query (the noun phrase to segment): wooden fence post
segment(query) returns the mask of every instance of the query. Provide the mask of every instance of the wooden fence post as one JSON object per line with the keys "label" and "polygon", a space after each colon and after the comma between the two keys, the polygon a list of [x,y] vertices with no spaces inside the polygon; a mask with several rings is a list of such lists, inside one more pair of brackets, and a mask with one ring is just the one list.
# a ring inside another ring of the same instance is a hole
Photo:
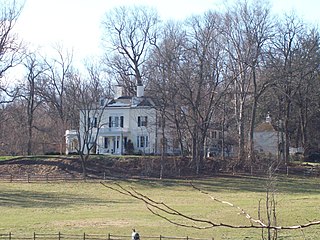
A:
{"label": "wooden fence post", "polygon": [[58,236],[58,240],[61,240],[61,233],[59,231]]}
{"label": "wooden fence post", "polygon": [[110,240],[111,240],[111,234],[109,232],[108,235],[107,239]]}
{"label": "wooden fence post", "polygon": [[36,233],[34,232],[33,236],[33,240],[36,240]]}
{"label": "wooden fence post", "polygon": [[30,174],[27,174],[27,182],[30,183]]}
{"label": "wooden fence post", "polygon": [[86,239],[86,235],[84,231],[83,238],[83,240],[85,240]]}
{"label": "wooden fence post", "polygon": [[161,234],[159,239],[162,240],[162,237]]}
{"label": "wooden fence post", "polygon": [[11,234],[12,235],[10,231],[9,233],[9,240],[11,240],[11,236],[12,238]]}
{"label": "wooden fence post", "polygon": [[13,176],[14,175],[10,174],[10,181],[12,184],[13,180]]}

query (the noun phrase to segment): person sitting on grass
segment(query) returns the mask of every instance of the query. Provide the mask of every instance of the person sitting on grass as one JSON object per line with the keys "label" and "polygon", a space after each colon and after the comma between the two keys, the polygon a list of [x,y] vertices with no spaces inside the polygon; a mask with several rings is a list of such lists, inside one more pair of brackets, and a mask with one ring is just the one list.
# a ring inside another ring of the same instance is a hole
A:
{"label": "person sitting on grass", "polygon": [[140,238],[139,233],[134,230],[136,229],[132,229],[132,240],[140,240]]}

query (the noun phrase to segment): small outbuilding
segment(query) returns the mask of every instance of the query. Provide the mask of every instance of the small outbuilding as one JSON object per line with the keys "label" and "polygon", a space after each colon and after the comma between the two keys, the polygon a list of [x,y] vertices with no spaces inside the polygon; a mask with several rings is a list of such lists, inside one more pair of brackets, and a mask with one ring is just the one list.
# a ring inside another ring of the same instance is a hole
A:
{"label": "small outbuilding", "polygon": [[253,138],[254,146],[254,150],[259,153],[278,155],[279,147],[281,143],[280,138],[280,134],[277,130],[272,124],[271,118],[269,114],[268,114],[265,122],[261,123],[254,129]]}

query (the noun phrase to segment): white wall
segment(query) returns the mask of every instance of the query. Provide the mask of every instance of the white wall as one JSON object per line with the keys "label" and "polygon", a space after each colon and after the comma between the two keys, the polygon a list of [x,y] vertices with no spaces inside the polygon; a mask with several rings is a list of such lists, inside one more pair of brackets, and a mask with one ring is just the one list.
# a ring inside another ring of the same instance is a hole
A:
{"label": "white wall", "polygon": [[269,154],[277,155],[278,153],[278,135],[276,131],[270,132],[264,131],[266,132],[255,132],[254,135],[254,150],[264,153]]}

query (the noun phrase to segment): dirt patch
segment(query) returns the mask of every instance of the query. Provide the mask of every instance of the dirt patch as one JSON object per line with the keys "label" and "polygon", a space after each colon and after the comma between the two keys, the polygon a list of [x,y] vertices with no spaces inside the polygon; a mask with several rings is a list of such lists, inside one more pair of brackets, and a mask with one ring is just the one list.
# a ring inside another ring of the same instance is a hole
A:
{"label": "dirt patch", "polygon": [[111,226],[124,226],[129,224],[129,222],[125,221],[106,220],[104,219],[102,220],[86,220],[78,221],[74,220],[70,221],[61,221],[53,223],[54,226],[61,227],[84,228],[82,227],[91,228],[99,228]]}
{"label": "dirt patch", "polygon": [[[100,178],[104,176],[119,177],[146,176],[151,177],[158,177],[160,169],[160,157],[146,157],[142,156],[138,157],[122,157],[94,156],[86,162],[86,170],[89,177],[96,178],[94,177]],[[82,175],[82,167],[80,159],[76,156],[70,157],[45,157],[27,157],[15,158],[4,161],[0,161],[0,177],[6,175],[49,175],[62,176],[66,174],[77,177]],[[165,171],[164,176],[176,176],[187,173],[189,174],[192,170],[189,166],[189,161],[190,160],[178,157],[170,157],[172,158],[167,158],[164,164]]]}
{"label": "dirt patch", "polygon": [[10,160],[2,161],[0,163],[0,175],[25,175],[29,174],[34,175],[45,175],[49,174],[58,175],[69,174],[73,174],[77,175],[81,172],[79,167],[80,167],[79,161],[77,159],[65,158],[49,158],[45,157],[37,158],[31,158],[25,157],[23,158],[15,158]]}
{"label": "dirt patch", "polygon": [[[124,156],[93,156],[86,162],[86,170],[89,178],[103,178],[114,177],[118,178],[139,177],[153,177],[158,178],[160,174],[161,164],[163,165],[163,177],[172,178],[183,177],[200,177],[196,173],[195,165],[190,158],[184,157],[167,157],[162,163],[160,157],[156,156],[140,156],[136,157]],[[65,157],[60,156],[54,157],[41,156],[43,157],[25,157],[15,158],[4,161],[0,161],[0,180],[12,175],[17,176],[35,175],[48,176],[68,176],[72,178],[82,178],[82,167],[80,159],[77,156]],[[202,176],[212,176],[221,173],[233,173],[229,163],[233,163],[231,158],[223,161],[218,159],[209,158],[204,160],[200,171]],[[320,167],[313,167],[297,165],[291,165],[289,168],[289,174],[300,175],[320,176]],[[267,173],[262,167],[260,163],[253,174],[261,176]],[[279,173],[286,174],[288,170],[285,168],[279,169]],[[243,173],[252,174],[251,169],[243,170]]]}

